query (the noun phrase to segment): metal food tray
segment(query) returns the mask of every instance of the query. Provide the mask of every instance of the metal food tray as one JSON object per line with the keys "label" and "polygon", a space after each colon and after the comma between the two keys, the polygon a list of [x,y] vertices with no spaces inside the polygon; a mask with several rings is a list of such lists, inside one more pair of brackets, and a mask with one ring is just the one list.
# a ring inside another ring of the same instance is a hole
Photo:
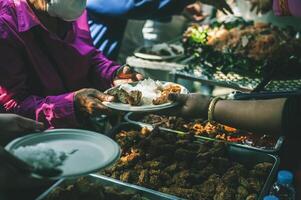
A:
{"label": "metal food tray", "polygon": [[[244,148],[237,146],[238,145],[228,144],[227,154],[231,160],[237,162],[246,166],[246,167],[251,166],[253,166],[259,163],[266,162],[272,163],[274,165],[273,166],[265,183],[259,196],[258,200],[262,200],[265,196],[269,194],[269,191],[275,179],[279,167],[280,161],[279,157],[275,155],[264,153],[266,152],[261,152],[250,149]],[[114,138],[119,132],[123,130],[127,131],[132,130],[140,130],[144,127],[150,128],[149,124],[145,126],[140,124],[124,123],[123,123],[113,129],[112,130],[109,135]],[[203,142],[206,140],[198,140],[198,142]]]}
{"label": "metal food tray", "polygon": [[[237,146],[243,148],[254,150],[271,154],[277,154],[280,150],[282,146],[284,141],[284,137],[282,136],[280,136],[277,141],[274,148],[270,149],[261,148],[259,147],[255,147],[243,144],[236,143],[230,142],[226,142],[229,143],[232,145]],[[152,127],[152,125],[150,124],[144,123],[140,121],[142,116],[146,114],[142,114],[130,112],[131,113],[126,114],[124,118],[127,122],[139,125],[150,127]],[[170,129],[162,127],[159,127],[161,130],[175,133],[180,134],[187,134],[186,132]],[[197,138],[205,140],[216,141],[216,140],[220,141],[220,140],[212,138],[201,136],[196,136]]]}
{"label": "metal food tray", "polygon": [[[181,200],[181,198],[159,192],[142,187],[122,182],[105,176],[93,174],[90,174],[90,175],[86,177],[92,182],[94,183],[98,183],[104,186],[113,186],[118,188],[118,189],[130,191],[134,191],[143,196],[151,200]],[[57,187],[62,186],[66,186],[75,182],[76,180],[77,179],[72,179],[68,180],[66,179],[62,179],[58,181],[46,191],[37,198],[36,200],[43,200]]]}
{"label": "metal food tray", "polygon": [[[262,79],[258,78],[252,78],[233,73],[224,74],[222,71],[218,71],[213,74],[207,72],[205,76],[203,72],[204,70],[196,68],[192,70],[179,70],[173,73],[174,77],[174,82],[176,82],[178,78],[188,79],[189,80],[198,81],[205,84],[217,86],[230,88],[244,92],[250,92],[254,90],[258,86]],[[265,86],[265,91],[280,92],[286,92],[299,90],[301,87],[301,78],[296,80],[273,80]]]}

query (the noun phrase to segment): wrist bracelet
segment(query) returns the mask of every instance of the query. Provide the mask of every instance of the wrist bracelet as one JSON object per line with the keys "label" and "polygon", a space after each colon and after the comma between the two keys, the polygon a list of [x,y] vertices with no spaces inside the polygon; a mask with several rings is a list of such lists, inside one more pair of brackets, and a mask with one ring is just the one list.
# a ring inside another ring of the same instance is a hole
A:
{"label": "wrist bracelet", "polygon": [[216,103],[223,98],[217,97],[216,97],[212,99],[209,105],[208,110],[208,121],[210,122],[214,121],[214,116],[213,116]]}

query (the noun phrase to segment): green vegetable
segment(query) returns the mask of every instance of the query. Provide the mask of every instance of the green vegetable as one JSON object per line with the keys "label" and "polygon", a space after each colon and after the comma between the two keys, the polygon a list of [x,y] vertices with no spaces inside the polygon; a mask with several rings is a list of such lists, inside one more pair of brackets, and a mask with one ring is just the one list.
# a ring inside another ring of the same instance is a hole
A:
{"label": "green vegetable", "polygon": [[206,29],[201,28],[203,27],[198,27],[194,29],[193,28],[190,39],[192,40],[190,41],[197,43],[197,44],[206,45],[208,41],[208,30]]}

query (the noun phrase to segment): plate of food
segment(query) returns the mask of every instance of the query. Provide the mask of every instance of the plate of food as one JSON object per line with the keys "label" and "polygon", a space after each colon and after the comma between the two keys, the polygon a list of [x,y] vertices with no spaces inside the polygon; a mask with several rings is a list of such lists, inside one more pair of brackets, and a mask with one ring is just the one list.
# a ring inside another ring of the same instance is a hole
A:
{"label": "plate of food", "polygon": [[141,47],[137,49],[134,53],[135,56],[139,58],[150,60],[158,60],[156,61],[168,60],[176,58],[184,54],[184,49],[182,45],[183,44],[173,44],[161,43],[163,44],[158,44],[148,47]]}
{"label": "plate of food", "polygon": [[169,94],[173,93],[184,94],[188,94],[188,90],[181,85],[175,83],[169,82],[156,81],[151,79],[145,79],[145,80],[129,84],[125,84],[114,87],[104,92],[115,97],[115,102],[103,102],[105,106],[115,110],[131,112],[141,112],[156,111],[176,106],[178,102],[171,102],[168,98]]}
{"label": "plate of food", "polygon": [[[60,171],[61,173],[55,176],[46,177],[52,179],[57,179],[69,177],[75,177],[89,174],[93,172],[101,170],[115,163],[120,157],[120,148],[118,144],[107,136],[94,132],[84,130],[72,129],[58,129],[54,130],[51,130],[40,133],[31,134],[17,139],[8,144],[5,149],[35,169],[34,171],[49,170],[55,169]],[[37,178],[47,178],[45,177],[33,172],[30,176]]]}

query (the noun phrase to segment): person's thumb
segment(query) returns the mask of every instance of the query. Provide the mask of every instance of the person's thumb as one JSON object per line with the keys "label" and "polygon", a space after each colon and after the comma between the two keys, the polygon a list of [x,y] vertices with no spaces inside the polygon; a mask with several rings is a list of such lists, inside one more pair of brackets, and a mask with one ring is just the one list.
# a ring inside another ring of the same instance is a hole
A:
{"label": "person's thumb", "polygon": [[[44,124],[40,122],[35,121],[27,118],[21,117],[18,118],[18,123],[19,127],[20,127],[26,131],[41,131],[45,129]],[[21,129],[20,131],[22,131]]]}
{"label": "person's thumb", "polygon": [[99,92],[97,92],[94,94],[96,98],[100,100],[101,102],[105,101],[106,102],[110,102],[114,101],[115,98],[113,98],[115,97],[104,93],[102,93],[98,91]]}

